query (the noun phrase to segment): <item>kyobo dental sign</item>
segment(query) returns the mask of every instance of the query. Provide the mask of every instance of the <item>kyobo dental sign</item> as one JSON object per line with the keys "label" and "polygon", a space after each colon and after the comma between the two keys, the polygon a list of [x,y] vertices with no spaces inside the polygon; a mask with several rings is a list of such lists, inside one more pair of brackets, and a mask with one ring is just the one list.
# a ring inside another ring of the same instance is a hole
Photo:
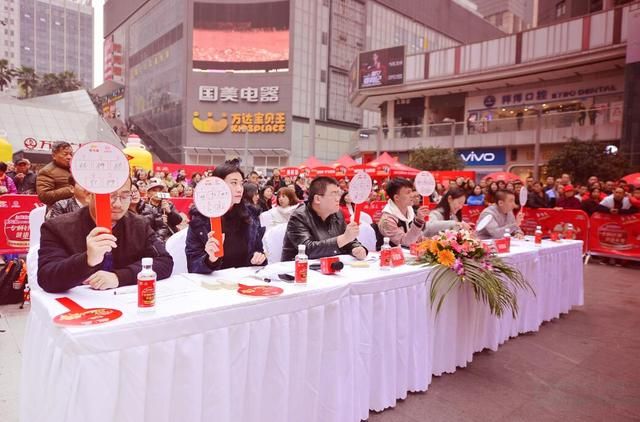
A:
{"label": "kyobo dental sign", "polygon": [[501,165],[506,164],[506,152],[504,148],[493,148],[491,149],[470,149],[458,150],[458,153],[465,163],[466,166],[478,166]]}

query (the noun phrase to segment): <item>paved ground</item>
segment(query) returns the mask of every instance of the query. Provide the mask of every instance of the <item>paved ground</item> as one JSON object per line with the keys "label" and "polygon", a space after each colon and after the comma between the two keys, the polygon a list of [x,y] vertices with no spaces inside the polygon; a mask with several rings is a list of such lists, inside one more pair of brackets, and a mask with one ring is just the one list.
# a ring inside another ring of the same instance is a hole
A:
{"label": "paved ground", "polygon": [[[507,342],[496,352],[486,351],[475,355],[473,361],[467,368],[435,379],[427,393],[412,394],[395,408],[370,416],[369,422],[482,421],[640,421],[640,270],[607,266],[591,263],[585,269],[586,305],[557,320],[545,324],[538,333],[520,336]],[[0,422],[16,422],[17,417],[21,345],[27,311],[19,311],[16,306],[2,306],[0,310],[0,412]]]}

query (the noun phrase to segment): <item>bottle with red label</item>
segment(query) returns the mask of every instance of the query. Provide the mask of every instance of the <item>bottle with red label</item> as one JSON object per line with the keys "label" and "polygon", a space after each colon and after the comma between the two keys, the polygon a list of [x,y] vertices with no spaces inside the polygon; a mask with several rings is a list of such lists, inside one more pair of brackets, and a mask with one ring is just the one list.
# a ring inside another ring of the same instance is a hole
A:
{"label": "bottle with red label", "polygon": [[388,237],[384,237],[383,242],[384,242],[381,248],[380,255],[380,270],[388,270],[391,268],[392,252],[390,244],[390,240]]}
{"label": "bottle with red label", "polygon": [[535,232],[534,237],[534,241],[535,245],[541,245],[542,241],[542,235],[543,235],[542,231],[541,226],[537,226]]}
{"label": "bottle with red label", "polygon": [[142,258],[142,270],[137,274],[138,296],[138,310],[141,312],[150,312],[155,310],[156,296],[156,286],[157,274],[152,270],[153,258]]}
{"label": "bottle with red label", "polygon": [[570,223],[568,224],[567,225],[564,234],[564,239],[572,240],[575,239],[575,231],[574,226]]}
{"label": "bottle with red label", "polygon": [[510,229],[506,228],[504,234],[504,239],[506,242],[506,248],[509,249],[510,249],[511,236],[511,232]]}
{"label": "bottle with red label", "polygon": [[298,253],[295,258],[295,285],[307,286],[308,264],[308,257],[306,254],[306,245],[298,245]]}

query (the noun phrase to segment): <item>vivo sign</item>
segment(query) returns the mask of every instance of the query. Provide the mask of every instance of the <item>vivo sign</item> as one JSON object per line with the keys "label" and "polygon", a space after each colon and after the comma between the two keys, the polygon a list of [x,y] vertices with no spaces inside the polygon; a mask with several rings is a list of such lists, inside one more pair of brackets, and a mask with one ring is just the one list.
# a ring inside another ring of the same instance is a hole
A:
{"label": "vivo sign", "polygon": [[494,148],[496,149],[469,149],[459,150],[458,153],[464,161],[466,166],[477,166],[500,165],[504,165],[506,162],[506,154],[505,149]]}

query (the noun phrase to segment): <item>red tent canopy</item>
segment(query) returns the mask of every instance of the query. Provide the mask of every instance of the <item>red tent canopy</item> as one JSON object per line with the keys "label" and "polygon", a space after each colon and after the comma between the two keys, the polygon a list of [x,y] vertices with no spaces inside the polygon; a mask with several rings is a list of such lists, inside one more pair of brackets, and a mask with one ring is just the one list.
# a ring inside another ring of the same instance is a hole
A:
{"label": "red tent canopy", "polygon": [[395,177],[393,176],[412,178],[416,176],[420,171],[399,162],[397,157],[393,157],[385,151],[375,160],[368,163],[369,165],[374,166],[378,169],[378,175]]}
{"label": "red tent canopy", "polygon": [[374,166],[382,165],[383,164],[392,165],[396,163],[397,163],[397,157],[393,157],[389,154],[387,152],[383,152],[378,158],[366,164],[368,164]]}
{"label": "red tent canopy", "polygon": [[633,185],[637,187],[640,187],[640,173],[634,173],[623,177],[622,180],[625,180],[628,184]]}
{"label": "red tent canopy", "polygon": [[359,164],[350,156],[345,154],[339,158],[334,162],[331,165],[334,167],[343,166],[348,168],[350,167]]}
{"label": "red tent canopy", "polygon": [[311,156],[297,167],[304,168],[308,168],[312,169],[318,167],[327,167],[327,165],[319,160],[314,156]]}

